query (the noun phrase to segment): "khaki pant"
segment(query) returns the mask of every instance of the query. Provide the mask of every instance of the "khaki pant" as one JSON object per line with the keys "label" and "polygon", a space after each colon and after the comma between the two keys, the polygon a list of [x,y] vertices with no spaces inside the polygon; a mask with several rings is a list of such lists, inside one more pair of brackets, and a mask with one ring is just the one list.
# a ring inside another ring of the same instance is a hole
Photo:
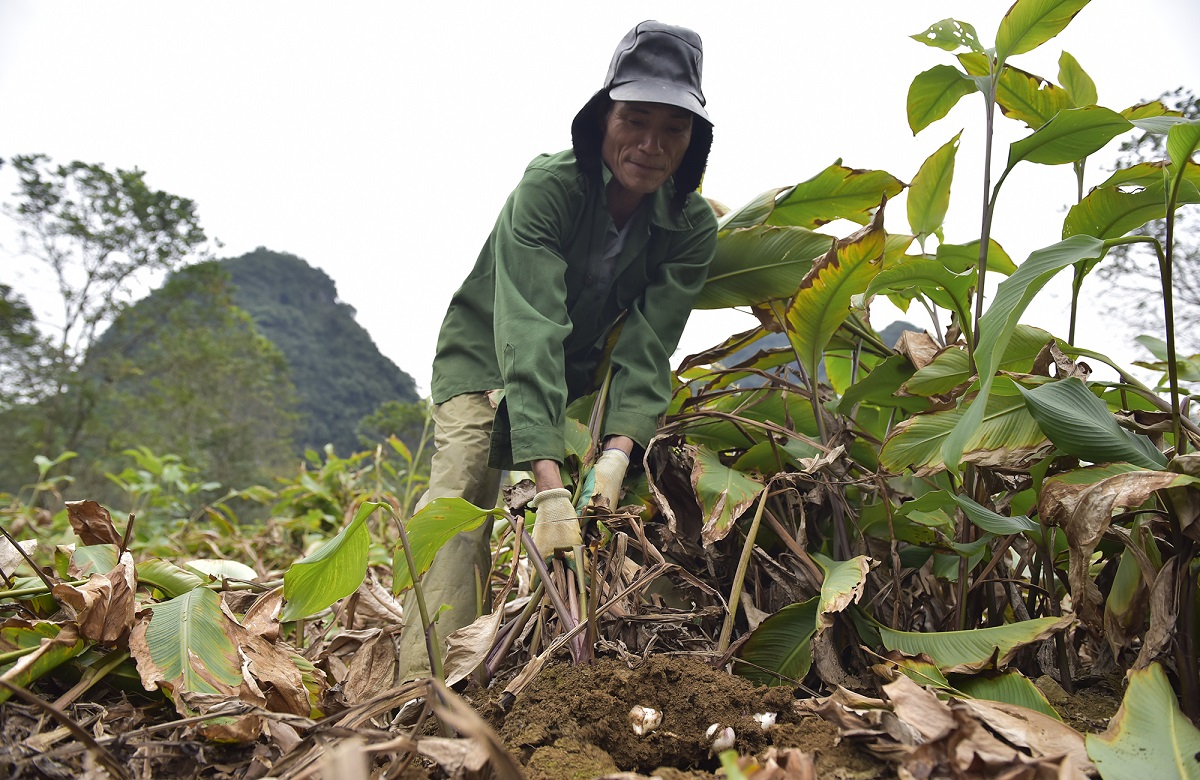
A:
{"label": "khaki pant", "polygon": [[[488,467],[489,444],[495,410],[485,393],[470,393],[457,396],[433,407],[436,451],[432,459],[429,487],[417,505],[418,510],[437,498],[460,497],[481,508],[496,507],[501,472]],[[490,518],[480,529],[455,535],[437,554],[430,569],[421,579],[424,599],[430,618],[434,619],[440,651],[445,658],[445,640],[448,634],[469,624],[481,614],[491,562],[489,542],[492,524]],[[429,660],[415,592],[410,590],[404,601],[405,624],[400,639],[400,682],[430,676]],[[443,604],[449,608],[438,614]]]}

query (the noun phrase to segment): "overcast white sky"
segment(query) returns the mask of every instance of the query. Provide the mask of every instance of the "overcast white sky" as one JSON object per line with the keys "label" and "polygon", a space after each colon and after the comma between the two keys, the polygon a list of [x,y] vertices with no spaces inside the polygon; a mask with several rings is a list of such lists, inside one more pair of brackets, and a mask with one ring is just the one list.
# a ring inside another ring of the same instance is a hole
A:
{"label": "overcast white sky", "polygon": [[[647,17],[691,27],[705,40],[705,93],[717,129],[704,194],[736,207],[762,191],[808,179],[840,156],[850,167],[883,168],[908,182],[925,157],[963,128],[946,239],[957,244],[978,237],[982,156],[982,99],[968,95],[951,114],[914,138],[906,125],[905,96],[913,76],[952,57],[906,37],[948,16],[973,23],[989,46],[1008,1],[895,0],[765,3],[619,1],[595,2],[63,2],[0,0],[0,157],[42,151],[61,163],[74,159],[145,170],[152,186],[194,199],[209,235],[225,243],[220,256],[236,256],[261,246],[298,255],[328,273],[380,348],[427,391],[438,325],[450,296],[472,264],[506,196],[532,156],[568,147],[570,119],[601,83],[614,46],[629,28]],[[1181,85],[1200,89],[1200,5],[1193,0],[1093,0],[1061,35],[1011,64],[1057,81],[1057,55],[1066,48],[1096,80],[1101,103],[1117,110]],[[1059,238],[1064,207],[1075,199],[1071,169],[1022,164],[1005,183],[993,234],[1017,260]],[[747,314],[719,312],[694,315],[681,351],[694,352],[752,324]],[[28,293],[39,286],[32,261],[18,256],[9,225],[0,230],[0,279]],[[1127,335],[1100,317],[1085,321],[1083,345],[1132,357]],[[1068,297],[1048,294],[1036,304],[1036,323],[1066,336]],[[999,120],[997,159],[1028,130],[1013,120]],[[1116,141],[1090,165],[1088,187],[1102,181]],[[889,212],[888,229],[907,232],[902,199]],[[0,170],[0,198],[9,199],[14,180]],[[878,328],[893,317],[880,312]]]}

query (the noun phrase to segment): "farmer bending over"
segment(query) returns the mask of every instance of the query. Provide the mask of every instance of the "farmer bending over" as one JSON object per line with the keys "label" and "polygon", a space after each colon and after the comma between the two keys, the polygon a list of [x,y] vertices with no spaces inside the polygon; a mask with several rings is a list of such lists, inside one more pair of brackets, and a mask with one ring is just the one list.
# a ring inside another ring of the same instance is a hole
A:
{"label": "farmer bending over", "polygon": [[[593,391],[607,340],[621,322],[610,357],[612,374],[593,497],[614,508],[631,455],[651,439],[670,396],[669,362],[714,253],[717,229],[712,210],[698,193],[713,137],[701,87],[702,43],[690,29],[648,21],[635,26],[619,43],[603,85],[572,121],[572,149],[534,159],[502,209],[472,271],[452,299],[440,332],[431,385],[436,447],[428,489],[417,508],[439,497],[461,497],[482,508],[495,506],[501,469],[531,470],[536,481],[534,542],[542,556],[582,543],[579,520],[559,471],[565,457],[564,422],[567,403]],[[442,548],[422,582],[429,610],[448,605],[436,623],[439,641],[480,615],[480,599],[490,567],[489,527],[459,535]],[[409,595],[401,644],[402,681],[430,674],[415,598]]]}

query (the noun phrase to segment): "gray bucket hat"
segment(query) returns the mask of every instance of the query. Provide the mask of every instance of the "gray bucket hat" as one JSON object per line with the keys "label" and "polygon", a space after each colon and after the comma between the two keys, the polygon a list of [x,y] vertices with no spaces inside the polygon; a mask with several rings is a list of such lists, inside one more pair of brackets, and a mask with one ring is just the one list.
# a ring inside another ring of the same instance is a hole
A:
{"label": "gray bucket hat", "polygon": [[623,37],[614,54],[603,87],[612,100],[656,102],[683,108],[712,123],[705,109],[705,100],[701,86],[703,55],[701,40],[697,33],[687,28],[651,21],[641,22]]}

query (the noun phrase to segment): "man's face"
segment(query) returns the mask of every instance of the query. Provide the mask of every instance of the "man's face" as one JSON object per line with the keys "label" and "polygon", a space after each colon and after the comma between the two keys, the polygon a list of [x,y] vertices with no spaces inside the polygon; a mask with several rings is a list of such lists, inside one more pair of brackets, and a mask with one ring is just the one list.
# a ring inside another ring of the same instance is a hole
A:
{"label": "man's face", "polygon": [[692,112],[660,103],[616,101],[608,113],[602,149],[602,158],[612,172],[616,181],[629,192],[641,195],[652,194],[677,170],[690,143],[692,126]]}

